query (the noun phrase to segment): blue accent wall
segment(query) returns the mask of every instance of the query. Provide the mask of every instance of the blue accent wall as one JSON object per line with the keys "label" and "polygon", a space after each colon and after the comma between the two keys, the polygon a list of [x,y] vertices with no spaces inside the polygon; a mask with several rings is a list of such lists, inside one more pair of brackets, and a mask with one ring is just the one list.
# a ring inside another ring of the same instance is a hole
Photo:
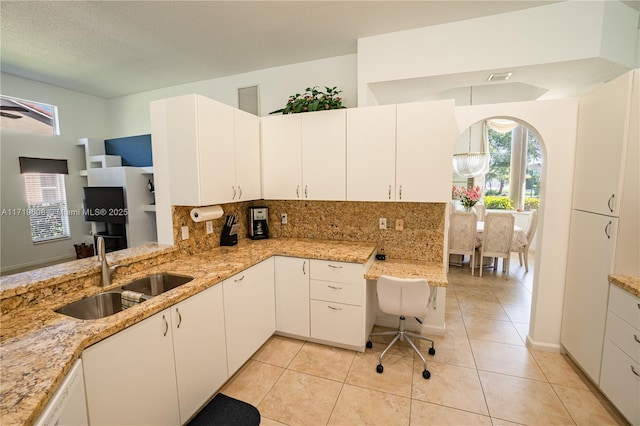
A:
{"label": "blue accent wall", "polygon": [[121,157],[123,166],[144,167],[153,166],[152,153],[151,134],[110,139],[105,140],[105,153],[108,155],[117,155]]}

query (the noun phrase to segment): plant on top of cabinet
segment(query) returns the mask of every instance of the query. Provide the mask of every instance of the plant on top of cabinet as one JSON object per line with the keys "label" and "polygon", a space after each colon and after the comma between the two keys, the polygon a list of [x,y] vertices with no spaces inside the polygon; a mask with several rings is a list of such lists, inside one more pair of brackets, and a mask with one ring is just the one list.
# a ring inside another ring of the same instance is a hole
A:
{"label": "plant on top of cabinet", "polygon": [[284,114],[299,113],[313,111],[317,111],[346,108],[342,104],[342,99],[339,95],[342,91],[334,87],[330,88],[325,86],[326,92],[317,89],[317,86],[306,88],[303,94],[296,93],[290,96],[285,107],[281,109],[272,112],[269,114],[276,114],[280,113]]}

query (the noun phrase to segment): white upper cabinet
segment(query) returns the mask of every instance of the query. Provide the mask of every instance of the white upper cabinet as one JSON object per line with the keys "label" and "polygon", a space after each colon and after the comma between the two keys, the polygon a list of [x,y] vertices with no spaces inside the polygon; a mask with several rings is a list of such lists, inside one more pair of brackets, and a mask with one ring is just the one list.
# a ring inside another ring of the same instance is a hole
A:
{"label": "white upper cabinet", "polygon": [[346,143],[345,134],[346,113],[343,109],[299,114],[291,114],[265,117],[262,121],[262,132],[263,198],[268,199],[346,200]]}
{"label": "white upper cabinet", "polygon": [[639,120],[632,117],[630,107],[633,77],[633,73],[630,72],[585,95],[580,97],[578,121],[573,208],[611,216],[618,216],[621,197],[622,181],[624,170],[629,127],[632,119]]}
{"label": "white upper cabinet", "polygon": [[454,113],[454,100],[443,101],[397,104],[396,149],[396,200],[412,202],[447,202],[451,199],[453,147],[457,138],[458,128]]}
{"label": "white upper cabinet", "polygon": [[[199,95],[185,95],[156,102],[154,109],[163,114],[152,114],[153,137],[165,141],[167,153],[171,205],[199,206],[210,205],[259,198],[259,117],[253,118],[229,106]],[[236,147],[236,132],[238,136]]]}
{"label": "white upper cabinet", "polygon": [[235,152],[236,201],[256,200],[261,198],[261,184],[260,143],[260,118],[252,114],[234,108]]}
{"label": "white upper cabinet", "polygon": [[396,105],[381,106],[347,109],[347,201],[394,201],[396,197],[395,191],[396,121]]}

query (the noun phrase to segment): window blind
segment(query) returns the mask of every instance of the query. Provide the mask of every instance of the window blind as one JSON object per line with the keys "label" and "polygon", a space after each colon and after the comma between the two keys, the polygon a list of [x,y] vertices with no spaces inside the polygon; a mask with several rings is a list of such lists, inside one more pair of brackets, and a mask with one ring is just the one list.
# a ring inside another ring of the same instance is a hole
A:
{"label": "window blind", "polygon": [[51,159],[27,157],[19,157],[20,169],[20,173],[37,173],[60,174],[68,174],[68,169],[67,160],[63,159]]}
{"label": "window blind", "polygon": [[66,196],[64,181],[64,174],[52,173],[23,173],[25,183],[26,195],[28,207],[28,216],[30,221],[32,242],[40,242],[70,237],[70,234]]}

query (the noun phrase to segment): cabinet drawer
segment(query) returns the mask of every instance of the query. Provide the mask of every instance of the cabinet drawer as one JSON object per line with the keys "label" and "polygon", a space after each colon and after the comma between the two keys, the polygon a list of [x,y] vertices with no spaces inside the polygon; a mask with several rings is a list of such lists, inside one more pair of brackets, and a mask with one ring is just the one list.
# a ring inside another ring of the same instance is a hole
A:
{"label": "cabinet drawer", "polygon": [[357,284],[333,282],[327,281],[311,280],[310,293],[310,298],[324,301],[341,303],[359,306],[362,306],[364,301],[364,292],[366,284],[363,282],[358,282]]}
{"label": "cabinet drawer", "polygon": [[636,425],[640,424],[640,405],[637,404],[640,399],[640,376],[635,374],[640,374],[640,364],[632,360],[616,346],[605,338],[603,357],[603,361],[600,380],[600,387],[603,392],[628,420],[632,424]]}
{"label": "cabinet drawer", "polygon": [[364,269],[362,264],[339,262],[316,260],[310,260],[310,278],[318,280],[346,283],[364,282]]}
{"label": "cabinet drawer", "polygon": [[636,297],[630,293],[621,289],[617,286],[612,284],[610,285],[609,302],[609,310],[613,312],[637,329],[640,329],[640,298]]}
{"label": "cabinet drawer", "polygon": [[311,319],[311,337],[337,343],[358,346],[362,346],[364,342],[363,321],[363,308],[349,305],[313,300],[310,301]]}
{"label": "cabinet drawer", "polygon": [[609,311],[607,316],[606,333],[606,337],[636,362],[640,363],[640,332],[615,314]]}

